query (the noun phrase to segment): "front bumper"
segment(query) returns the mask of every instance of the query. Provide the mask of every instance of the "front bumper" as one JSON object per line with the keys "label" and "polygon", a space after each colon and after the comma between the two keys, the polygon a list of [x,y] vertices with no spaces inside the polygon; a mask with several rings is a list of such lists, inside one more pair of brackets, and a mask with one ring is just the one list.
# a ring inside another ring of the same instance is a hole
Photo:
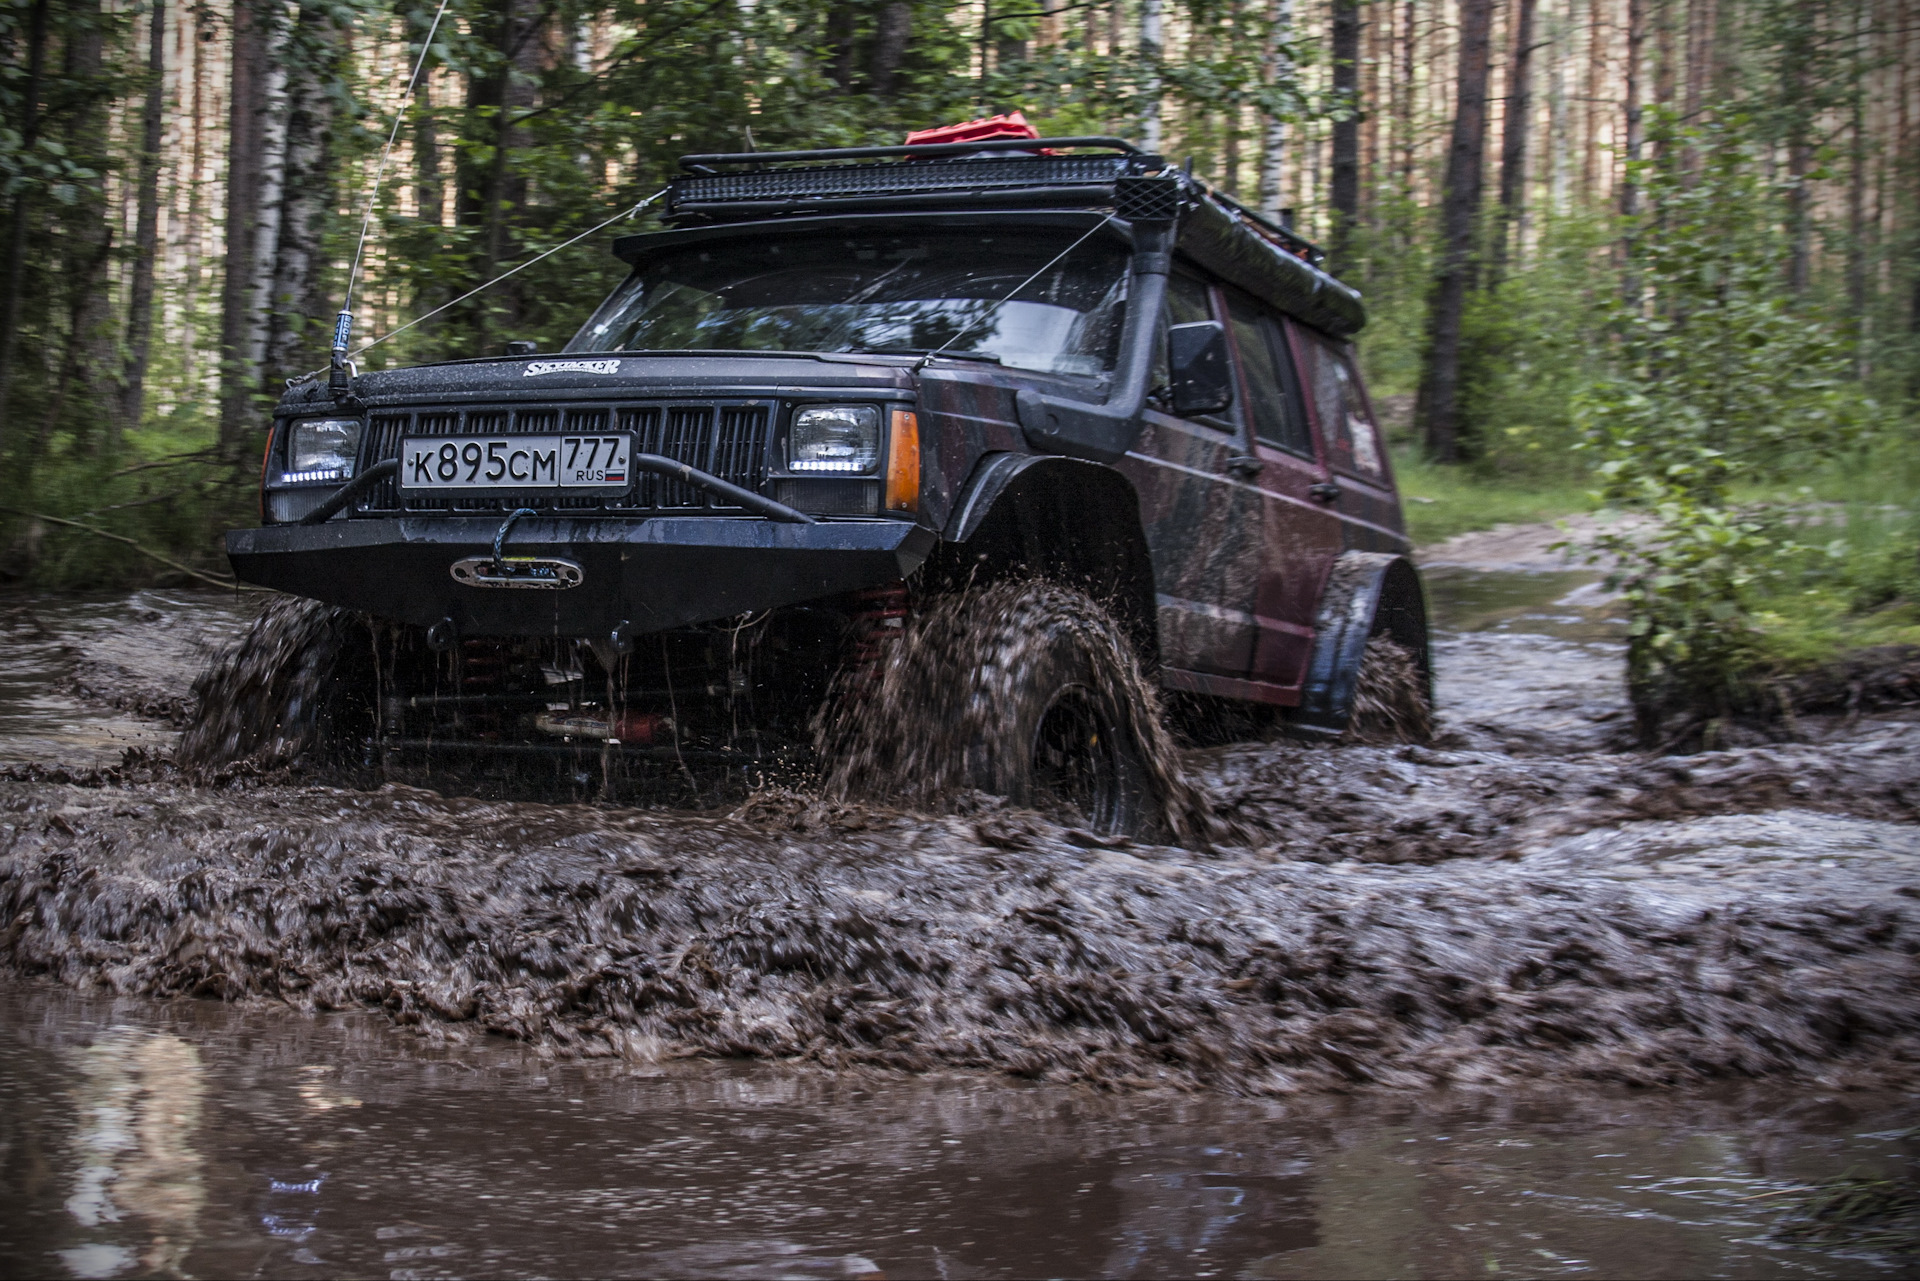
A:
{"label": "front bumper", "polygon": [[716,516],[631,519],[530,517],[513,524],[505,555],[564,559],[582,570],[578,585],[559,590],[463,586],[451,575],[454,562],[491,554],[499,517],[412,517],[335,520],[315,526],[281,525],[231,531],[226,536],[228,555],[238,579],[400,622],[428,626],[450,619],[457,635],[602,637],[624,622],[632,632],[648,632],[716,620],[897,580],[911,574],[932,550],[938,535],[903,520],[850,520],[801,525]]}

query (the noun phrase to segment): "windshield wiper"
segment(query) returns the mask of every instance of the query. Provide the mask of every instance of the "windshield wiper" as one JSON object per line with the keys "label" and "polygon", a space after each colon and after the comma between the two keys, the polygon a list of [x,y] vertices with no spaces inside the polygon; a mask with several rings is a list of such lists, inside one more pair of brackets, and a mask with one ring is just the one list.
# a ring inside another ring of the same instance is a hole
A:
{"label": "windshield wiper", "polygon": [[920,348],[890,347],[865,347],[848,349],[851,354],[874,354],[928,356],[939,356],[992,363],[998,365],[1003,363],[1002,358],[991,354],[965,351]]}

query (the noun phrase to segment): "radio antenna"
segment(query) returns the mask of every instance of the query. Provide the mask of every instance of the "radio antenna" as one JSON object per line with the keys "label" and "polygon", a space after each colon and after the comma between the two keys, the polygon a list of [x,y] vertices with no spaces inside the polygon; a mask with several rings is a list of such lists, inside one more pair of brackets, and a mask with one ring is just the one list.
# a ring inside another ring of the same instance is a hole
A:
{"label": "radio antenna", "polygon": [[371,224],[400,127],[413,100],[437,30],[450,0],[441,0],[423,41],[403,97],[397,108],[366,203],[354,256],[344,294],[342,308],[337,315],[332,344],[329,380],[329,390],[335,400],[345,399],[351,394],[349,348],[353,326],[352,299]]}

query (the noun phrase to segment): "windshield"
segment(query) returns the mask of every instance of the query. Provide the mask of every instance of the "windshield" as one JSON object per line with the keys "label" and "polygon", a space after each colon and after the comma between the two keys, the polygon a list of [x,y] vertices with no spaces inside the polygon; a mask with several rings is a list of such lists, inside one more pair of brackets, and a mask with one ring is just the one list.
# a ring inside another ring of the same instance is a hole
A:
{"label": "windshield", "polygon": [[1015,231],[816,235],[707,242],[651,256],[614,292],[568,345],[566,351],[703,350],[922,353],[934,351],[991,359],[1009,367],[1063,374],[1099,375],[1113,366],[1123,307],[1127,252],[1106,238],[1089,239],[1053,263],[1082,233],[1029,228]]}

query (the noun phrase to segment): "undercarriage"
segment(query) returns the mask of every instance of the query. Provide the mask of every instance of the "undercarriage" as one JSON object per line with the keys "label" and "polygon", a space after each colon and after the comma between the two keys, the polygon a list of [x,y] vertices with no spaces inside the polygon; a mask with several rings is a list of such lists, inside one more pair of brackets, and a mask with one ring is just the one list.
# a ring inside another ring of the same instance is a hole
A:
{"label": "undercarriage", "polygon": [[641,635],[626,641],[520,637],[443,640],[414,625],[374,624],[372,643],[358,661],[343,664],[338,690],[358,704],[342,718],[338,758],[387,779],[487,795],[619,800],[626,803],[709,804],[763,785],[801,781],[813,774],[816,721],[831,696],[855,699],[908,615],[907,587],[897,583],[700,627]]}

